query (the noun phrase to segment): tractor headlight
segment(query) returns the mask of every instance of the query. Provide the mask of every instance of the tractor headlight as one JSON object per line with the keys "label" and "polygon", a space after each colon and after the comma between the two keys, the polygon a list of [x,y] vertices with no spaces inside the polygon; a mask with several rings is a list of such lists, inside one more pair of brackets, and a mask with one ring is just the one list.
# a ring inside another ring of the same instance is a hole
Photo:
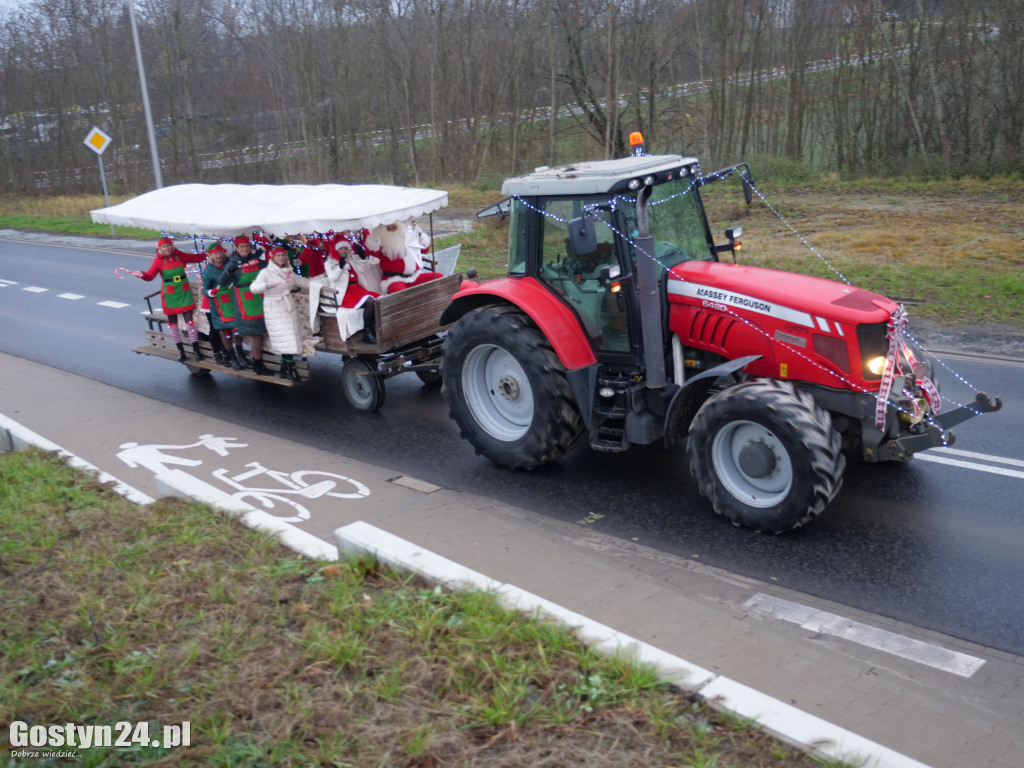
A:
{"label": "tractor headlight", "polygon": [[880,377],[884,371],[887,359],[885,356],[874,356],[866,362],[865,367],[873,374]]}

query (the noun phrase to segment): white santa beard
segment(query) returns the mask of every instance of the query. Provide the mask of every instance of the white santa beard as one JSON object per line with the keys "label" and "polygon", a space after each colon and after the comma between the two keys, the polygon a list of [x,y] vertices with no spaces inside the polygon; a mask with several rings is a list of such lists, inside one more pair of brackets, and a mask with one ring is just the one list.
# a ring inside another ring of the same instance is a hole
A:
{"label": "white santa beard", "polygon": [[400,258],[405,256],[405,233],[404,228],[400,226],[395,231],[390,231],[386,229],[382,229],[379,233],[383,253],[392,258]]}

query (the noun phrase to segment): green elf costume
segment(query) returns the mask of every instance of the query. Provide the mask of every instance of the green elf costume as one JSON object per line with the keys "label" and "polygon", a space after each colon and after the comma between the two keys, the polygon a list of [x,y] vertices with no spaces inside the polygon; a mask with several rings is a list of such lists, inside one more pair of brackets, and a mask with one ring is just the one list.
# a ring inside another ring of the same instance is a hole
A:
{"label": "green elf costume", "polygon": [[230,287],[221,286],[220,282],[227,265],[227,250],[218,242],[212,242],[206,251],[207,264],[203,272],[203,292],[204,302],[207,306],[211,331],[211,344],[214,339],[220,340],[220,358],[215,350],[215,358],[218,363],[229,366],[235,370],[240,370],[245,365],[238,355],[234,343],[235,312],[232,291]]}
{"label": "green elf costume", "polygon": [[[234,239],[235,247],[220,278],[219,286],[229,288],[232,296],[234,313],[234,326],[238,335],[249,337],[252,354],[252,364],[253,372],[259,375],[271,374],[262,364],[262,342],[266,329],[263,312],[263,295],[251,292],[251,285],[260,270],[266,266],[263,251],[255,248],[247,236],[242,235]],[[241,352],[240,345],[235,343],[236,352]],[[240,356],[245,360],[243,351]]]}
{"label": "green elf costume", "polygon": [[152,281],[159,273],[162,283],[161,300],[164,313],[169,319],[168,330],[179,351],[179,362],[185,362],[185,355],[181,331],[178,324],[179,315],[185,322],[186,330],[197,360],[203,359],[199,347],[198,332],[193,321],[193,312],[195,308],[195,301],[186,271],[186,264],[201,263],[205,258],[205,253],[188,253],[175,249],[172,238],[164,237],[158,241],[156,257],[149,269],[144,272],[131,270],[130,273],[146,281]]}

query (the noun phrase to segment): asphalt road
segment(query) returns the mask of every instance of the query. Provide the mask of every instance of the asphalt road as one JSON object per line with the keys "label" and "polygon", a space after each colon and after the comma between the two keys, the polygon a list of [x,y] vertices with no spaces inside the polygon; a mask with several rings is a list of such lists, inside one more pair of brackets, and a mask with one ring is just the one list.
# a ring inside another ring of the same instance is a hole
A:
{"label": "asphalt road", "polygon": [[[1019,655],[1024,655],[1024,516],[1017,496],[1024,488],[1024,409],[1024,365],[1004,360],[945,358],[948,365],[973,385],[1005,400],[1003,410],[958,426],[955,450],[978,453],[929,452],[904,465],[850,465],[842,492],[820,519],[793,534],[770,536],[736,528],[714,514],[690,477],[683,450],[648,446],[615,456],[580,448],[559,465],[527,473],[501,471],[475,455],[448,418],[439,390],[425,387],[411,374],[387,380],[387,402],[378,414],[355,413],[339,389],[341,358],[330,354],[313,360],[313,381],[301,388],[291,389],[218,374],[192,377],[179,365],[129,351],[143,342],[142,297],[153,285],[113,278],[116,266],[147,267],[149,259],[102,250],[0,239],[0,350],[142,394],[370,462],[440,485],[494,498],[700,562]],[[968,401],[971,393],[943,368],[940,379],[945,395]]]}

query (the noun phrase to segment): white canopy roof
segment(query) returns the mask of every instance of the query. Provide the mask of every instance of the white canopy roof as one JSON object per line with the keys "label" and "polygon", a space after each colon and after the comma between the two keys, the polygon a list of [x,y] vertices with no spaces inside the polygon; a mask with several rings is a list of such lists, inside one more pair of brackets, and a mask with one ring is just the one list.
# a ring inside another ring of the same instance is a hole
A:
{"label": "white canopy roof", "polygon": [[93,222],[159,230],[170,233],[200,236],[230,236],[253,231],[264,231],[278,236],[374,227],[421,217],[448,205],[448,195],[444,191],[380,185],[282,185],[182,184],[155,190],[118,205],[90,211]]}

